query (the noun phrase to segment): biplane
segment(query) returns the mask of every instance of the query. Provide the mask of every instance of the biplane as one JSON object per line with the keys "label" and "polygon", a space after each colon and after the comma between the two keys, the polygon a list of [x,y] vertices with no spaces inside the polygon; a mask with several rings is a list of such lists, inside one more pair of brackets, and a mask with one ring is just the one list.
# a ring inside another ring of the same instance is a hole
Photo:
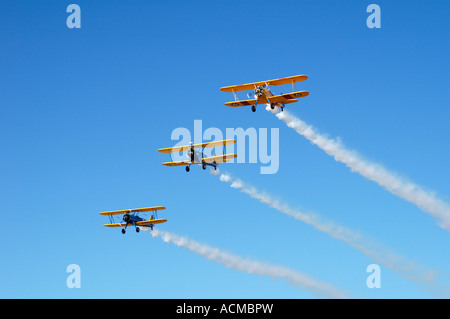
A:
{"label": "biplane", "polygon": [[[237,154],[232,154],[216,155],[208,157],[204,157],[204,148],[209,148],[235,144],[237,140],[231,139],[226,140],[216,141],[210,142],[178,146],[167,148],[158,149],[158,151],[162,153],[166,153],[187,152],[186,156],[188,156],[186,160],[167,162],[162,163],[162,165],[167,166],[185,166],[188,173],[191,165],[196,164],[201,165],[204,170],[209,166],[216,170],[219,163],[223,163],[229,160],[237,157]],[[201,148],[201,152],[196,150]]]}
{"label": "biplane", "polygon": [[[158,218],[157,211],[163,210],[167,209],[162,206],[156,206],[154,207],[150,207],[134,209],[120,210],[115,211],[101,212],[100,215],[104,215],[108,216],[110,220],[110,224],[105,224],[102,226],[109,227],[123,227],[121,232],[125,235],[127,226],[134,226],[136,231],[139,232],[140,230],[139,226],[144,227],[148,227],[153,230],[154,225],[164,223],[168,220]],[[138,214],[147,212],[151,212],[150,218],[145,219]],[[113,217],[117,215],[123,215],[122,222],[115,222]]]}
{"label": "biplane", "polygon": [[[280,107],[282,111],[283,111],[286,104],[297,102],[299,98],[310,95],[308,91],[296,91],[295,84],[297,82],[306,80],[308,77],[305,75],[297,75],[278,79],[231,86],[223,87],[219,89],[224,92],[232,92],[236,101],[224,103],[227,106],[234,107],[238,107],[251,105],[253,113],[254,111],[255,113],[257,104],[266,104],[270,105],[271,109],[275,109],[275,107]],[[292,84],[292,92],[290,93],[275,95],[269,90],[271,86],[285,85],[286,84]],[[251,94],[247,94],[248,98],[252,94],[254,98],[246,100],[239,100],[237,97],[236,92],[241,91],[245,91],[248,90],[252,90]]]}

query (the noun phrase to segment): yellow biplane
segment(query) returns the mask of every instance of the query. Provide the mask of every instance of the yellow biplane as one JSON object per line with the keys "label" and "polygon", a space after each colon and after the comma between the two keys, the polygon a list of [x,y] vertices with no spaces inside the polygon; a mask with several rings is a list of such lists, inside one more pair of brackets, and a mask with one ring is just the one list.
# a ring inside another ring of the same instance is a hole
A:
{"label": "yellow biplane", "polygon": [[[252,111],[256,112],[256,106],[261,103],[270,105],[271,109],[279,106],[283,112],[285,104],[296,102],[298,98],[304,97],[309,95],[309,91],[296,91],[295,84],[297,82],[306,80],[308,77],[305,75],[298,75],[278,79],[231,86],[223,87],[219,89],[224,92],[232,92],[236,101],[224,103],[227,106],[234,107],[238,107],[250,105],[252,106]],[[286,85],[284,84],[292,84],[292,91],[291,93],[275,95],[270,91],[270,86]],[[249,98],[253,92],[253,99],[243,100],[238,100],[236,92],[241,91],[245,91],[247,90],[253,90],[250,94],[246,94]]]}
{"label": "yellow biplane", "polygon": [[[139,226],[144,227],[149,227],[152,231],[154,225],[164,223],[168,220],[158,218],[157,211],[163,210],[167,209],[162,206],[156,206],[154,207],[150,207],[134,209],[111,211],[105,212],[101,212],[100,215],[104,215],[108,216],[110,220],[110,224],[105,224],[102,226],[109,227],[125,227],[122,229],[122,233],[125,234],[127,226],[132,225],[135,227],[136,232],[139,232],[140,230]],[[139,213],[145,213],[148,212],[152,212],[149,218],[145,219],[139,216]],[[113,217],[117,215],[123,215],[122,222],[115,222]]]}
{"label": "yellow biplane", "polygon": [[[219,163],[223,163],[229,160],[237,157],[237,154],[232,154],[216,155],[208,157],[204,157],[203,150],[205,148],[209,148],[228,145],[235,144],[237,140],[231,139],[226,140],[216,141],[203,143],[178,146],[167,148],[158,149],[159,152],[164,153],[170,153],[183,152],[187,151],[187,158],[186,160],[167,162],[162,163],[162,165],[169,166],[186,166],[185,170],[189,173],[191,164],[197,164],[201,165],[204,170],[209,166],[213,167],[215,171]],[[202,149],[201,153],[195,149]]]}

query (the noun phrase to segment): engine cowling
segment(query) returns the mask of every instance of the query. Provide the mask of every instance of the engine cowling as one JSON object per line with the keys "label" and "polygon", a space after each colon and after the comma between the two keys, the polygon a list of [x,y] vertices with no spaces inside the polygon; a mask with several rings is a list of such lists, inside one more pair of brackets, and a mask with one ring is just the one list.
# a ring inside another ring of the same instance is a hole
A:
{"label": "engine cowling", "polygon": [[257,97],[261,97],[263,95],[264,89],[262,86],[257,86],[254,91],[254,95]]}

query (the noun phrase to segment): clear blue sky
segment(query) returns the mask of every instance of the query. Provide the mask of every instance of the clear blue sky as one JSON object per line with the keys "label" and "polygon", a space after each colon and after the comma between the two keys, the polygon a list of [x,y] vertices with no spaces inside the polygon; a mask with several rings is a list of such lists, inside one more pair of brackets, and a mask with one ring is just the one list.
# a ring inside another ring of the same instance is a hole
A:
{"label": "clear blue sky", "polygon": [[[155,150],[175,144],[169,137],[177,126],[193,130],[194,120],[203,120],[203,128],[280,128],[280,169],[276,175],[259,175],[260,164],[224,164],[223,168],[245,181],[292,205],[351,228],[421,265],[436,270],[442,283],[450,283],[450,233],[437,226],[434,219],[413,205],[393,195],[335,161],[262,108],[253,114],[249,108],[228,108],[222,104],[233,97],[218,90],[223,86],[306,73],[310,78],[296,87],[310,91],[311,95],[288,107],[292,113],[332,137],[340,137],[347,147],[434,192],[443,200],[450,203],[449,48],[448,1],[138,1],[76,1],[81,8],[81,29],[68,29],[66,8],[72,1],[49,1],[1,1],[0,6],[0,131],[1,173],[0,194],[3,228],[0,234],[0,298],[310,298],[314,295],[284,282],[232,270],[142,232],[128,231],[124,237],[119,230],[102,227],[108,220],[97,213],[102,211],[161,205],[168,209],[159,215],[169,222],[158,227],[230,252],[298,270],[355,295],[371,298],[433,298],[428,291],[382,266],[381,289],[368,289],[366,267],[374,262],[347,245],[254,200],[195,166],[188,175],[183,168],[162,167],[161,163],[170,159]],[[77,263],[81,269],[81,289],[70,289],[66,285],[66,266]],[[372,2],[381,6],[381,29],[368,29],[366,7]]]}

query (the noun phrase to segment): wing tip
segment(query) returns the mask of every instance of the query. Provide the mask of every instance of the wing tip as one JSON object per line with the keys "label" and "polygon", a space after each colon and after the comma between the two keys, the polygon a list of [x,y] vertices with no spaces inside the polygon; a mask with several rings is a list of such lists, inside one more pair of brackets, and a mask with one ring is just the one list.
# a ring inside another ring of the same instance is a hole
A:
{"label": "wing tip", "polygon": [[237,158],[238,155],[233,153],[234,154],[227,154],[223,155],[225,156],[225,158],[224,162],[229,161],[227,160]]}

